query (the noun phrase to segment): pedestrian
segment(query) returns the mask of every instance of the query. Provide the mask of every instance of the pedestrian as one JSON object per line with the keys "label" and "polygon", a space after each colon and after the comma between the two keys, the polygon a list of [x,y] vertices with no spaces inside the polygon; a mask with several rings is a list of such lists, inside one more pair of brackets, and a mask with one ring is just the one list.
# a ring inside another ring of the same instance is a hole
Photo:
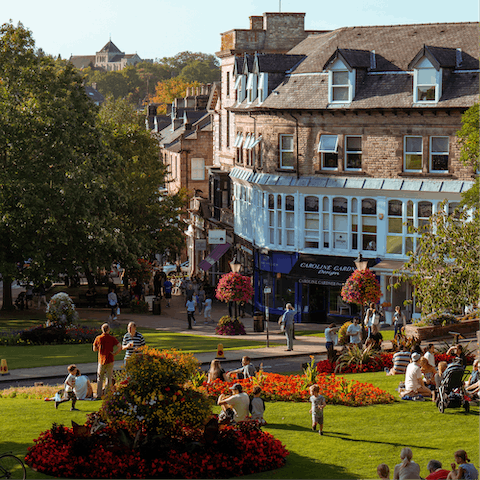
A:
{"label": "pedestrian", "polygon": [[165,297],[167,302],[167,307],[170,307],[170,303],[172,295],[172,289],[173,285],[171,281],[167,278],[164,282],[163,286],[164,290]]}
{"label": "pedestrian", "polygon": [[193,321],[193,325],[196,325],[196,321],[194,316],[195,312],[195,303],[192,296],[188,297],[187,296],[187,300],[186,305],[187,311],[188,329],[192,329],[192,319]]}
{"label": "pedestrian", "polygon": [[203,285],[201,285],[199,289],[197,297],[197,301],[198,313],[200,314],[202,313],[203,305],[205,301],[205,291],[203,287]]}
{"label": "pedestrian", "polygon": [[115,294],[115,289],[113,286],[109,288],[109,292],[107,297],[108,301],[108,304],[111,310],[110,313],[109,320],[116,320],[117,318],[118,299],[116,293]]}
{"label": "pedestrian", "polygon": [[360,321],[359,317],[355,317],[352,324],[349,325],[347,329],[347,335],[349,335],[350,339],[350,344],[353,345],[357,345],[357,346],[361,344],[361,338],[360,336],[362,331],[362,327],[359,325]]}
{"label": "pedestrian", "polygon": [[71,400],[72,404],[70,411],[79,411],[75,406],[77,399],[74,391],[76,379],[76,375],[77,369],[76,365],[71,365],[67,368],[68,374],[64,383],[64,393],[63,398],[55,401],[55,408],[58,409],[58,405]]}
{"label": "pedestrian", "polygon": [[136,331],[136,326],[135,322],[130,322],[127,326],[127,332],[124,336],[122,342],[122,350],[126,350],[124,360],[125,364],[128,360],[134,353],[138,353],[139,349],[144,346],[146,343],[143,335]]}
{"label": "pedestrian", "polygon": [[401,307],[396,305],[395,310],[393,317],[394,327],[394,338],[397,338],[397,335],[402,333],[402,329],[405,325],[405,320],[403,315],[401,312]]}
{"label": "pedestrian", "polygon": [[161,297],[162,275],[158,269],[155,274],[153,279],[154,291],[154,296],[157,297]]}
{"label": "pedestrian", "polygon": [[194,293],[194,287],[192,282],[190,281],[189,281],[186,286],[186,291],[185,291],[187,299],[191,297],[193,297]]}
{"label": "pedestrian", "polygon": [[[98,352],[97,386],[97,399],[101,399],[105,393],[107,393],[110,388],[112,382],[114,363],[114,356],[119,353],[122,349],[120,342],[115,337],[110,334],[110,327],[107,322],[101,326],[102,334],[96,337],[93,344],[92,349]],[[106,381],[105,390],[103,387],[104,378]]]}
{"label": "pedestrian", "polygon": [[213,321],[211,316],[212,306],[212,299],[208,297],[207,297],[204,302],[204,323],[206,324],[210,322],[211,324]]}
{"label": "pedestrian", "polygon": [[327,353],[328,360],[332,363],[335,361],[336,353],[334,348],[337,343],[337,333],[339,328],[333,323],[326,328],[324,332],[325,336]]}
{"label": "pedestrian", "polygon": [[324,408],[326,405],[326,401],[323,395],[320,395],[320,389],[319,385],[315,384],[310,387],[310,399],[311,405],[310,412],[312,416],[312,431],[316,431],[317,423],[319,426],[319,434],[323,436],[323,425],[324,421],[323,412]]}
{"label": "pedestrian", "polygon": [[39,285],[38,289],[37,306],[37,307],[39,310],[42,304],[42,303],[46,306],[48,306],[48,304],[46,300],[46,292],[44,284],[43,283]]}
{"label": "pedestrian", "polygon": [[289,303],[287,303],[285,312],[280,319],[278,323],[281,325],[281,329],[284,331],[287,341],[287,347],[286,351],[293,351],[294,320],[295,312],[293,306]]}

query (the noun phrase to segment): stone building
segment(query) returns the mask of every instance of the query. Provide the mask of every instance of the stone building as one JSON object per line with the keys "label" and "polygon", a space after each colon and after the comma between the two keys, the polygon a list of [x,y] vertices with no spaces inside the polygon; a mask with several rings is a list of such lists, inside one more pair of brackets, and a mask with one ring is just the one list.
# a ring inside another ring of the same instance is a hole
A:
{"label": "stone building", "polygon": [[[436,24],[348,27],[326,32],[304,32],[302,14],[276,14],[251,17],[251,29],[226,32],[222,36],[222,50],[216,54],[221,58],[222,86],[214,116],[214,162],[218,171],[229,177],[234,216],[235,249],[246,270],[254,273],[255,309],[263,309],[263,287],[270,286],[273,292],[269,302],[274,313],[281,314],[287,301],[296,305],[297,321],[327,321],[354,315],[357,311],[340,300],[340,287],[355,267],[354,260],[361,253],[380,277],[383,295],[382,300],[401,305],[412,297],[410,285],[404,283],[399,290],[388,291],[387,286],[394,281],[393,271],[401,267],[417,244],[417,237],[408,226],[422,227],[439,208],[453,209],[474,179],[474,171],[460,163],[456,132],[461,128],[461,114],[478,100],[478,23]],[[407,316],[419,313],[413,297],[413,306],[408,307]]]}
{"label": "stone building", "polygon": [[110,39],[105,46],[98,52],[94,55],[72,55],[69,60],[76,68],[81,69],[89,67],[109,71],[118,71],[122,70],[127,66],[133,66],[140,62],[144,61],[136,54],[125,54],[125,52],[121,52]]}

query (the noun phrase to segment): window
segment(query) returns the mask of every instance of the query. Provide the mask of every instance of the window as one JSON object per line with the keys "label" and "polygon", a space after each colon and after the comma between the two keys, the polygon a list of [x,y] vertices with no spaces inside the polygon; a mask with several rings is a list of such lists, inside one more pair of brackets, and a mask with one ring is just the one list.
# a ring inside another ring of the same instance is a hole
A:
{"label": "window", "polygon": [[403,225],[402,202],[399,200],[390,200],[388,203],[388,222],[387,245],[387,253],[392,254],[403,254],[403,231],[404,227]]}
{"label": "window", "polygon": [[435,172],[448,172],[449,145],[449,137],[430,137],[430,171]]}
{"label": "window", "polygon": [[293,140],[293,135],[280,135],[280,168],[289,169],[294,169]]}
{"label": "window", "polygon": [[205,160],[202,158],[192,158],[191,161],[191,179],[194,180],[205,180]]}
{"label": "window", "polygon": [[269,243],[273,245],[275,244],[275,202],[274,195],[269,193],[268,198],[268,211],[269,239]]}
{"label": "window", "polygon": [[287,195],[285,198],[285,221],[286,243],[287,246],[295,246],[295,212],[294,214],[295,207],[295,200],[293,196]]}
{"label": "window", "polygon": [[226,147],[229,148],[230,146],[230,113],[231,112],[227,111],[226,120]]}
{"label": "window", "polygon": [[255,135],[251,134],[248,143],[246,140],[245,145],[246,150],[247,148],[247,165],[249,166],[253,166],[257,157],[256,151],[256,147],[261,141],[262,137],[261,135],[255,139]]}
{"label": "window", "polygon": [[422,137],[418,136],[405,136],[404,141],[404,171],[418,172],[422,172],[423,156],[423,141]]}
{"label": "window", "polygon": [[321,135],[317,151],[321,153],[321,169],[338,169],[338,135]]}
{"label": "window", "polygon": [[238,131],[234,146],[236,149],[236,162],[239,163],[243,163],[243,151],[242,146],[244,137],[242,133]]}
{"label": "window", "polygon": [[267,97],[268,95],[268,74],[266,73],[260,73],[258,83],[258,99],[259,103],[263,103]]}
{"label": "window", "polygon": [[305,238],[305,242],[304,244],[305,248],[319,248],[319,201],[318,197],[312,196],[306,196],[304,206],[305,214],[304,222]]}
{"label": "window", "polygon": [[373,199],[362,199],[362,249],[365,250],[376,251],[377,231],[376,206],[376,201]]}
{"label": "window", "polygon": [[353,94],[355,82],[355,70],[350,71],[347,67],[341,60],[337,60],[332,66],[329,72],[329,103],[350,103],[353,99],[354,94]]}
{"label": "window", "polygon": [[322,217],[323,239],[323,248],[329,248],[330,244],[330,201],[328,197],[324,197],[322,204]]}
{"label": "window", "polygon": [[345,170],[361,170],[362,166],[362,136],[345,136]]}
{"label": "window", "polygon": [[341,197],[337,197],[333,199],[333,209],[332,207],[333,215],[333,249],[340,249],[344,250],[348,248],[348,217],[347,213],[348,209],[348,203],[346,198]]}
{"label": "window", "polygon": [[252,103],[257,97],[257,76],[254,74],[249,74],[248,76],[247,89],[247,99],[248,103]]}
{"label": "window", "polygon": [[245,98],[245,86],[246,80],[245,75],[238,75],[235,84],[236,100],[237,104],[238,104],[242,103]]}
{"label": "window", "polygon": [[427,103],[436,102],[440,99],[441,79],[441,71],[436,70],[427,58],[424,58],[416,67],[414,70],[414,103]]}
{"label": "window", "polygon": [[226,73],[226,96],[229,97],[230,95],[230,73],[228,70]]}

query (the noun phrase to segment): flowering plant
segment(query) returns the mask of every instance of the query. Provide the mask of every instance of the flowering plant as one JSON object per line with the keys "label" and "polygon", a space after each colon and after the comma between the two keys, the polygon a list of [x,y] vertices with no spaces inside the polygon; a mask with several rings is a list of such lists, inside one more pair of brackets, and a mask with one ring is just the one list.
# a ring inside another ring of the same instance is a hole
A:
{"label": "flowering plant", "polygon": [[353,303],[358,305],[362,305],[366,302],[378,303],[380,299],[381,295],[380,285],[375,275],[369,269],[363,270],[357,270],[352,273],[343,286],[341,292],[341,296],[344,301],[348,303]]}
{"label": "flowering plant", "polygon": [[222,275],[216,289],[216,298],[222,301],[227,302],[231,301],[238,302],[248,302],[252,297],[254,293],[250,277],[244,276],[235,272],[232,272]]}
{"label": "flowering plant", "polygon": [[46,310],[47,326],[54,324],[71,324],[77,321],[79,317],[72,300],[67,293],[61,292],[52,296]]}
{"label": "flowering plant", "polygon": [[215,333],[219,335],[246,335],[246,332],[243,323],[237,319],[233,320],[232,318],[227,315],[221,317],[215,329]]}
{"label": "flowering plant", "polygon": [[129,305],[132,313],[148,313],[149,309],[149,306],[147,302],[135,298],[131,300]]}

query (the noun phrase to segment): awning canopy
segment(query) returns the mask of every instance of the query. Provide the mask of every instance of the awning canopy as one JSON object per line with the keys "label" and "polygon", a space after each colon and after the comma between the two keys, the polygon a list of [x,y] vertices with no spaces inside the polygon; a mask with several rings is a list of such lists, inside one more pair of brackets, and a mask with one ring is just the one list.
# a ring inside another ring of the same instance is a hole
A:
{"label": "awning canopy", "polygon": [[379,262],[379,263],[372,267],[369,268],[376,273],[392,273],[393,271],[403,269],[402,266],[403,267],[405,263],[404,261],[392,260],[383,260]]}
{"label": "awning canopy", "polygon": [[226,244],[221,244],[217,245],[214,249],[203,261],[199,263],[199,267],[204,271],[208,270],[226,253],[231,246],[232,245],[228,243],[224,243]]}

